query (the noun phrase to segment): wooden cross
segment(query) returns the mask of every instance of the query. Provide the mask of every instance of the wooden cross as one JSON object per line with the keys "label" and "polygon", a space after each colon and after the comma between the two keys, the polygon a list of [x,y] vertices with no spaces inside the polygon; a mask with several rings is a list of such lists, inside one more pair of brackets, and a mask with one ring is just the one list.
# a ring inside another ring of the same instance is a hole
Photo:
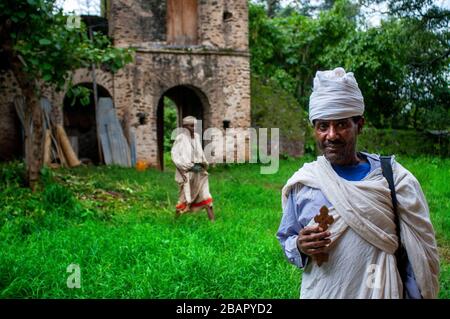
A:
{"label": "wooden cross", "polygon": [[[320,209],[320,214],[319,214],[314,217],[314,221],[319,224],[319,227],[322,228],[322,232],[327,230],[329,225],[330,225],[334,222],[334,218],[330,215],[328,215],[329,210],[326,206],[322,206]],[[323,262],[327,262],[328,260],[328,253],[322,253],[315,255],[315,260],[316,260],[319,267],[320,267]]]}
{"label": "wooden cross", "polygon": [[322,206],[320,209],[320,214],[319,214],[314,217],[314,221],[318,223],[321,228],[325,231],[329,228],[327,227],[334,222],[334,218],[332,216],[328,215],[329,210],[328,209],[326,206]]}

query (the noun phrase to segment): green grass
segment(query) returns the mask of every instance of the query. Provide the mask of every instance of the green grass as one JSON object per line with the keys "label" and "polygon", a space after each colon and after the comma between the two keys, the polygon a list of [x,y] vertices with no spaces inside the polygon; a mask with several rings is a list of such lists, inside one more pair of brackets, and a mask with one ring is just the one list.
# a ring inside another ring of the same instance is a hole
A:
{"label": "green grass", "polygon": [[[301,272],[286,261],[275,236],[281,216],[280,203],[280,190],[285,182],[308,158],[300,160],[283,160],[276,175],[259,175],[259,165],[247,164],[217,167],[210,170],[210,187],[215,202],[216,224],[209,223],[205,211],[174,219],[174,207],[178,198],[173,167],[169,165],[166,172],[151,170],[144,172],[114,167],[82,167],[70,170],[44,171],[47,191],[32,193],[20,186],[21,179],[16,174],[21,168],[19,164],[0,165],[1,178],[0,213],[0,298],[298,298]],[[400,161],[418,177],[428,198],[442,256],[441,298],[450,298],[450,270],[449,249],[450,237],[449,204],[450,190],[446,182],[450,177],[450,160],[401,157]],[[67,267],[71,262],[81,266],[81,289],[70,289],[66,287]]]}

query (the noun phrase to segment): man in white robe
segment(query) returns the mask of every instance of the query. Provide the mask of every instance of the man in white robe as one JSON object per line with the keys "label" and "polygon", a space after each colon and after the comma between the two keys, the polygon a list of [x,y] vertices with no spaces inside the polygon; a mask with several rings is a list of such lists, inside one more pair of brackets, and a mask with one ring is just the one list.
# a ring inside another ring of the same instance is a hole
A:
{"label": "man in white robe", "polygon": [[183,128],[177,136],[173,145],[171,152],[171,156],[176,168],[175,179],[179,186],[179,199],[176,208],[176,213],[177,217],[184,213],[197,211],[206,208],[208,217],[211,221],[215,220],[213,209],[213,201],[209,191],[208,174],[207,170],[208,166],[207,160],[203,151],[199,134],[195,133],[196,118],[192,116],[188,116],[183,119]]}
{"label": "man in white robe", "polygon": [[[288,180],[282,191],[283,214],[277,236],[289,261],[303,269],[300,298],[436,298],[439,290],[439,260],[434,232],[430,219],[428,206],[418,181],[413,175],[393,158],[391,162],[398,205],[397,209],[400,226],[400,238],[408,254],[407,276],[403,287],[394,255],[398,247],[392,199],[387,180],[382,174],[379,155],[356,152],[357,135],[361,132],[364,122],[364,104],[362,94],[352,73],[346,73],[344,69],[339,68],[329,71],[317,72],[310,101],[309,117],[313,125],[317,145],[324,154],[311,163],[307,163]],[[334,221],[325,232],[313,221],[322,205],[327,206]],[[328,253],[328,261],[319,266],[315,259],[317,254]],[[404,287],[407,296],[402,295]]]}

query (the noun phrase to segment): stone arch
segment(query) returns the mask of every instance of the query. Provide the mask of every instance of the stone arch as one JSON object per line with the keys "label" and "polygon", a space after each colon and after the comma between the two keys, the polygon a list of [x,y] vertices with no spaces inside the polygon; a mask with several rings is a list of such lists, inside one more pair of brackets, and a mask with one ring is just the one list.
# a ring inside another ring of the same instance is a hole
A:
{"label": "stone arch", "polygon": [[[74,85],[77,86],[82,86],[91,90],[91,93],[89,97],[89,103],[83,106],[79,98],[74,101],[66,95],[64,96],[63,103],[63,125],[75,151],[82,162],[88,163],[99,164],[103,163],[100,156],[95,107],[94,99],[93,86],[93,82],[84,82]],[[105,87],[97,84],[98,98],[105,97],[112,98],[111,94]],[[73,101],[75,105],[71,105]]]}
{"label": "stone arch", "polygon": [[210,120],[210,105],[209,100],[205,93],[198,87],[188,84],[180,84],[172,87],[166,90],[161,94],[156,108],[157,138],[157,154],[158,166],[162,171],[164,168],[164,97],[167,97],[173,101],[177,108],[178,127],[181,127],[182,119],[187,116],[195,116],[197,119],[202,120],[202,131],[209,126]]}
{"label": "stone arch", "polygon": [[[50,87],[46,92],[49,96],[53,106],[52,111],[52,115],[56,122],[63,125],[63,112],[64,100],[66,96],[67,92],[64,91],[56,92]],[[98,86],[105,88],[113,99],[114,101],[114,94],[113,77],[111,73],[110,73],[100,69],[96,71],[96,81]],[[92,83],[92,74],[90,70],[85,68],[75,70],[72,76],[72,85],[74,86],[81,85],[85,83]]]}
{"label": "stone arch", "polygon": [[[101,86],[107,90],[113,93],[114,88],[113,87],[113,75],[109,72],[105,71],[101,69],[97,69],[95,73],[97,85]],[[92,70],[84,68],[82,69],[78,69],[73,73],[72,81],[73,85],[77,85],[85,83],[92,83]]]}

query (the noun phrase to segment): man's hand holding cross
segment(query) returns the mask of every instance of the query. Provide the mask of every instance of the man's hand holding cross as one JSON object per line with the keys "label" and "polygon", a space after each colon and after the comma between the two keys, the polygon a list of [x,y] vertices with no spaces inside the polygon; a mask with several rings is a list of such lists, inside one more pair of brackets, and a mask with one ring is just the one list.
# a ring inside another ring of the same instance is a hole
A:
{"label": "man's hand holding cross", "polygon": [[300,251],[305,254],[314,257],[318,263],[319,266],[324,262],[328,260],[328,255],[326,251],[327,246],[331,243],[331,239],[328,237],[331,235],[329,231],[327,231],[329,224],[333,223],[334,220],[332,216],[328,215],[328,208],[324,205],[320,210],[320,214],[315,217],[314,221],[320,225],[314,226],[307,226],[301,230],[297,240],[297,246]]}

